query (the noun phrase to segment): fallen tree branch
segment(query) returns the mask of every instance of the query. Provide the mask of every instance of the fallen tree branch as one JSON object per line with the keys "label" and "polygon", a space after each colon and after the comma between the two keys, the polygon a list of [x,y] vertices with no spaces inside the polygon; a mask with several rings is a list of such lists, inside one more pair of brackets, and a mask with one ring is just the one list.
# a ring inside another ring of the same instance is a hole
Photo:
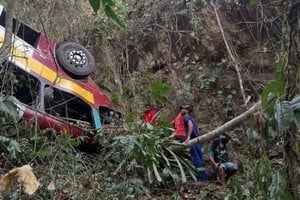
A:
{"label": "fallen tree branch", "polygon": [[236,58],[235,58],[229,45],[227,40],[226,39],[225,35],[220,19],[216,6],[217,5],[213,5],[213,6],[215,13],[218,25],[224,42],[227,50],[229,54],[231,59],[234,63],[235,70],[236,70],[239,82],[239,84],[243,100],[244,100],[245,105],[247,105],[247,101],[245,91],[243,86],[243,82],[241,74],[240,65],[240,64]]}
{"label": "fallen tree branch", "polygon": [[210,139],[232,129],[234,127],[240,124],[245,120],[256,110],[261,106],[261,101],[260,101],[256,103],[253,106],[245,112],[241,114],[233,119],[229,121],[212,131],[206,134],[200,136],[189,141],[186,145],[188,146],[192,146],[198,143],[200,143]]}

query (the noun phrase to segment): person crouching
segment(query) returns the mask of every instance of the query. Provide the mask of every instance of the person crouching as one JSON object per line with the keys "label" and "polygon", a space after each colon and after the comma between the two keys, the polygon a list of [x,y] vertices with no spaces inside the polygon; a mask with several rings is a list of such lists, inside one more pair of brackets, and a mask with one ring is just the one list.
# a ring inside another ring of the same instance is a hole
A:
{"label": "person crouching", "polygon": [[227,149],[226,144],[231,140],[231,136],[227,133],[222,134],[222,135],[215,137],[209,145],[208,148],[209,159],[212,164],[214,169],[218,175],[218,177],[222,184],[226,184],[230,177],[234,175],[237,171],[238,170],[238,166],[234,163],[233,162],[229,162]]}

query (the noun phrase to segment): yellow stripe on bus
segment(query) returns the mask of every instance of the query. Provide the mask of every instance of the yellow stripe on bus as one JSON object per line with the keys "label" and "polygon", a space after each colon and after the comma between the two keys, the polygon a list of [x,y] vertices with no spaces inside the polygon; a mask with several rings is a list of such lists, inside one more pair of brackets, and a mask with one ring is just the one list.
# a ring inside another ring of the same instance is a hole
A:
{"label": "yellow stripe on bus", "polygon": [[89,91],[83,88],[77,84],[69,80],[59,77],[58,78],[58,74],[55,71],[43,64],[37,60],[30,56],[26,55],[26,53],[21,51],[17,48],[14,48],[13,53],[13,60],[18,62],[26,67],[26,69],[31,69],[29,70],[38,74],[42,77],[51,82],[63,88],[67,89],[76,93],[88,101],[89,103],[94,104],[94,95]]}

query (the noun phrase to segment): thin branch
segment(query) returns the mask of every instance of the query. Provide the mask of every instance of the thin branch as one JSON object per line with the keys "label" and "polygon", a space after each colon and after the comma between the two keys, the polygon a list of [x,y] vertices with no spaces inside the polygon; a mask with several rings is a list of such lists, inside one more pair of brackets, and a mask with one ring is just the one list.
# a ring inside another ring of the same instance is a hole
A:
{"label": "thin branch", "polygon": [[1,57],[7,57],[11,49],[12,37],[12,33],[13,21],[14,11],[18,1],[16,0],[10,0],[6,8],[5,25],[5,34],[3,43],[0,49],[0,53]]}
{"label": "thin branch", "polygon": [[247,101],[244,88],[243,86],[243,82],[241,74],[240,65],[240,64],[236,58],[234,57],[230,47],[227,40],[226,39],[225,35],[220,19],[217,9],[215,5],[213,5],[213,6],[215,13],[219,28],[224,42],[227,50],[229,54],[231,59],[234,63],[234,66],[238,76],[239,83],[242,96],[242,97],[246,106],[247,102]]}

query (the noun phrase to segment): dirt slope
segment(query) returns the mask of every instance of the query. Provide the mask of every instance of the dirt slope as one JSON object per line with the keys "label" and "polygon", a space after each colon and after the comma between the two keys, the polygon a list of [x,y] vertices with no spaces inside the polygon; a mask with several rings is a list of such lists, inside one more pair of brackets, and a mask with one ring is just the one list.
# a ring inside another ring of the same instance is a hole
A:
{"label": "dirt slope", "polygon": [[[141,110],[145,101],[142,93],[145,82],[141,81],[145,73],[149,73],[149,78],[153,80],[161,77],[171,85],[171,91],[166,101],[161,104],[157,104],[157,108],[162,108],[163,115],[169,119],[176,114],[178,105],[184,103],[194,104],[194,112],[198,120],[212,128],[238,114],[244,110],[237,76],[234,65],[227,48],[225,47],[224,38],[227,40],[232,54],[239,63],[244,86],[247,96],[251,97],[250,102],[256,102],[267,80],[271,77],[272,65],[277,58],[274,50],[276,43],[276,37],[268,35],[269,26],[261,20],[258,9],[250,6],[225,3],[218,6],[218,13],[220,17],[221,25],[224,30],[224,36],[221,34],[214,9],[209,5],[195,1],[190,2],[165,0],[147,2],[132,0],[127,2],[132,11],[128,15],[128,28],[125,38],[117,35],[110,41],[109,45],[101,49],[97,48],[96,58],[100,61],[98,67],[100,72],[108,68],[112,73],[110,77],[105,77],[97,73],[100,82],[107,86],[111,91],[126,87],[127,91],[127,100],[136,102],[132,109]],[[104,58],[108,55],[112,56],[110,59]]]}

